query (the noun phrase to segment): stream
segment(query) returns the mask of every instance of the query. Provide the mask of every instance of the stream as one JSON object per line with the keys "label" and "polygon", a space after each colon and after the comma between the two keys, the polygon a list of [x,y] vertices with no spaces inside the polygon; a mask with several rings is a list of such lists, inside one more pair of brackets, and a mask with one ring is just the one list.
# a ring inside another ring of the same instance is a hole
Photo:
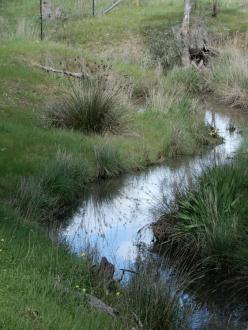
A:
{"label": "stream", "polygon": [[[118,178],[102,181],[89,187],[85,197],[77,211],[67,222],[67,227],[60,230],[60,239],[65,241],[72,251],[80,255],[86,253],[90,247],[94,247],[115,266],[117,278],[121,268],[130,268],[136,260],[140,244],[148,247],[152,245],[154,237],[150,225],[158,219],[162,211],[160,206],[174,202],[176,188],[184,188],[191,184],[206,168],[232,161],[233,156],[240,146],[242,138],[238,128],[232,130],[234,122],[236,127],[245,120],[242,114],[233,110],[217,111],[209,110],[205,112],[205,124],[214,125],[220,136],[224,139],[223,143],[211,148],[207,148],[197,156],[191,157],[183,157],[167,161],[161,165],[152,167],[141,173],[128,174]],[[207,308],[203,307],[199,315],[194,318],[206,318],[208,314]],[[192,329],[196,329],[196,321],[192,321]],[[182,298],[187,301],[191,299],[186,295]]]}

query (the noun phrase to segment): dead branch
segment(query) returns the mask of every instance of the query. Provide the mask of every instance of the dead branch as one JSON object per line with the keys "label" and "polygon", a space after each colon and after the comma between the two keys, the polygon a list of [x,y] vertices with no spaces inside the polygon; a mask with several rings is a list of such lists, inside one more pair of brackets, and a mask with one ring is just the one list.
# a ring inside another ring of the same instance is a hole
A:
{"label": "dead branch", "polygon": [[71,77],[79,79],[82,79],[84,77],[89,77],[89,75],[87,73],[83,72],[72,72],[64,70],[57,69],[53,69],[55,68],[39,65],[35,65],[35,66],[47,72],[51,72],[56,74],[60,74]]}
{"label": "dead branch", "polygon": [[120,4],[122,0],[119,0],[117,1],[104,11],[103,14],[106,14],[113,10],[116,6]]}

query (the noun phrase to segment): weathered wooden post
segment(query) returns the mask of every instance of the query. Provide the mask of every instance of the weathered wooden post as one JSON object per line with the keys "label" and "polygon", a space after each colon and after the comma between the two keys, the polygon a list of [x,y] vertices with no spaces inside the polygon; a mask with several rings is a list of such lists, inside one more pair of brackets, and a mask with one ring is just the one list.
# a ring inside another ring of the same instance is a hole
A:
{"label": "weathered wooden post", "polygon": [[184,0],[184,14],[181,31],[183,43],[182,60],[182,64],[185,66],[191,65],[190,64],[189,44],[188,46],[189,39],[188,41],[189,37],[190,19],[190,15],[192,7],[191,5],[191,1],[189,0]]}

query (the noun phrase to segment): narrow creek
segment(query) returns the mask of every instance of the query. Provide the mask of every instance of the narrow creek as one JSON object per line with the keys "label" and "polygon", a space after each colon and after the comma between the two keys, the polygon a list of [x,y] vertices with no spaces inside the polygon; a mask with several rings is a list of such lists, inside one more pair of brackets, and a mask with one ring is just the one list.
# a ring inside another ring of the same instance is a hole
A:
{"label": "narrow creek", "polygon": [[[115,265],[117,278],[119,268],[130,268],[136,259],[140,244],[149,248],[152,244],[154,239],[150,224],[157,220],[163,203],[169,204],[174,201],[176,188],[182,188],[192,183],[206,168],[232,161],[233,156],[240,146],[242,138],[238,128],[244,120],[243,115],[233,110],[229,111],[225,109],[225,111],[219,111],[209,110],[205,112],[205,120],[206,124],[214,125],[224,142],[212,148],[207,149],[199,155],[192,157],[182,157],[175,160],[169,160],[162,165],[153,167],[144,172],[126,175],[119,178],[101,182],[90,186],[85,198],[76,212],[67,222],[66,228],[61,229],[59,235],[61,240],[64,240],[73,252],[78,254],[87,253],[88,246],[94,247],[111,262]],[[207,312],[204,306],[201,311],[201,318],[206,317]],[[198,329],[194,325],[192,321],[192,329]],[[234,125],[237,129],[232,129]]]}

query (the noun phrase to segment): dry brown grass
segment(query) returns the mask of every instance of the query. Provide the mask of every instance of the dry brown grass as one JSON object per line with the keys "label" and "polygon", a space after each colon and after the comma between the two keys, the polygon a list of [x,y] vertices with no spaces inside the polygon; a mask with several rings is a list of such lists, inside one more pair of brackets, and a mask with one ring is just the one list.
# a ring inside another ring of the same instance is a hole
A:
{"label": "dry brown grass", "polygon": [[248,111],[248,57],[247,53],[248,45],[248,40],[247,35],[240,36],[242,37],[237,36],[227,41],[226,45],[219,48],[219,56],[211,62],[209,69],[206,72],[206,79],[207,85],[218,98],[224,103],[233,107],[237,107]]}

